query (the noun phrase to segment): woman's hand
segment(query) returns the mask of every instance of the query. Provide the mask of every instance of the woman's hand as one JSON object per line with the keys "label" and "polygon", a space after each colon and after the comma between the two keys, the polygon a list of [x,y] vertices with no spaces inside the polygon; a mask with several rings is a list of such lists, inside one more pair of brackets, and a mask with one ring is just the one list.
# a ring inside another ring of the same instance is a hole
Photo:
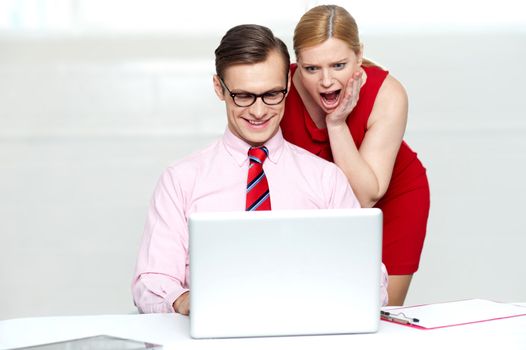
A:
{"label": "woman's hand", "polygon": [[330,113],[326,115],[326,122],[328,126],[333,126],[345,124],[347,118],[354,108],[358,102],[360,89],[362,85],[362,72],[357,70],[351,77],[348,81],[344,89],[342,98],[340,103],[336,109]]}

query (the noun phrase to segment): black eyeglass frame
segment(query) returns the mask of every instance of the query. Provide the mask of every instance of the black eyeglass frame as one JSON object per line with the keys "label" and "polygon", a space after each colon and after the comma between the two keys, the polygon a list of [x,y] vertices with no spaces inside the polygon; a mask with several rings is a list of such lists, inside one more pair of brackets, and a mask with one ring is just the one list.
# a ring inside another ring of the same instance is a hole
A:
{"label": "black eyeglass frame", "polygon": [[[227,86],[223,80],[219,75],[218,77],[223,87],[227,90],[235,105],[239,107],[250,107],[256,102],[257,98],[261,98],[261,99],[265,104],[270,106],[274,106],[278,105],[283,102],[288,91],[287,88],[280,90],[272,91],[268,91],[262,94],[255,94],[247,92],[239,93],[233,93]],[[241,105],[236,102],[236,95],[244,95],[251,96],[253,99],[251,103],[247,105]],[[275,103],[269,103],[265,100],[265,96],[267,96],[271,93],[281,93],[282,97],[280,101]],[[288,84],[288,75],[286,81],[286,87]]]}

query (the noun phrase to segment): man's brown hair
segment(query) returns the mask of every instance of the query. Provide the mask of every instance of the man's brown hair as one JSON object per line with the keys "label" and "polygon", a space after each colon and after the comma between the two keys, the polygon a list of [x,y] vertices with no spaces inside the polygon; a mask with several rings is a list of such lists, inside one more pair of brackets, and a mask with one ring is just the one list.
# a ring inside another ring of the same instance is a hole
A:
{"label": "man's brown hair", "polygon": [[264,62],[272,51],[278,52],[283,59],[285,76],[287,76],[290,64],[290,56],[287,47],[284,42],[275,36],[269,28],[263,26],[251,24],[245,24],[236,26],[227,31],[215,51],[215,56],[216,74],[223,79],[225,70],[231,66],[241,64],[252,64]]}

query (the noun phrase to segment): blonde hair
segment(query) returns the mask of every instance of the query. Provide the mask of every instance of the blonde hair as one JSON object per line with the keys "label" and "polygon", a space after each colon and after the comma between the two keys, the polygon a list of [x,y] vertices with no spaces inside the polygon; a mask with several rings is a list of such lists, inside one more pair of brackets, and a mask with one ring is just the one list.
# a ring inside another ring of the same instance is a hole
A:
{"label": "blonde hair", "polygon": [[[298,60],[301,50],[310,47],[321,44],[330,38],[334,38],[339,39],[347,43],[350,49],[358,56],[361,50],[361,45],[358,28],[356,22],[349,12],[342,7],[335,5],[320,5],[311,9],[304,14],[296,26],[294,33],[293,42],[295,54]],[[372,61],[363,58],[363,65],[368,66],[375,65]]]}

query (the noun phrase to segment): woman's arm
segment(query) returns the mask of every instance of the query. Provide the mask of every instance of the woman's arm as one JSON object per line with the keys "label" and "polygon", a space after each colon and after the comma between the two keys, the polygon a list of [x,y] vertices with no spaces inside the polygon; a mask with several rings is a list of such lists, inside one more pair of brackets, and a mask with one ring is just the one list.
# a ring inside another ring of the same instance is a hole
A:
{"label": "woman's arm", "polygon": [[394,164],[405,130],[407,120],[408,104],[407,95],[403,86],[393,76],[387,76],[379,91],[370,116],[368,120],[367,130],[363,142],[358,150],[345,120],[341,115],[351,113],[345,107],[347,101],[354,108],[359,90],[359,79],[354,78],[347,86],[341,108],[327,115],[326,120],[333,157],[335,162],[343,171],[347,177],[355,194],[363,207],[372,207],[386,192],[390,181]]}

